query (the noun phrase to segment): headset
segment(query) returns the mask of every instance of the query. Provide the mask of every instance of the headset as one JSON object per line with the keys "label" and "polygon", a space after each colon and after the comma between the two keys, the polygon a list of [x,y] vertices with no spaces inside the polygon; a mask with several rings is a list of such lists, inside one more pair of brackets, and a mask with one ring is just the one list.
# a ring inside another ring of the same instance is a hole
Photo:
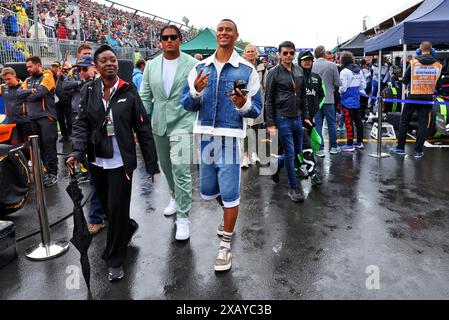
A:
{"label": "headset", "polygon": [[[416,55],[418,56],[422,55],[422,53],[421,49],[417,49],[416,51]],[[433,48],[432,47],[431,54],[432,56],[436,56],[434,55],[438,52]]]}

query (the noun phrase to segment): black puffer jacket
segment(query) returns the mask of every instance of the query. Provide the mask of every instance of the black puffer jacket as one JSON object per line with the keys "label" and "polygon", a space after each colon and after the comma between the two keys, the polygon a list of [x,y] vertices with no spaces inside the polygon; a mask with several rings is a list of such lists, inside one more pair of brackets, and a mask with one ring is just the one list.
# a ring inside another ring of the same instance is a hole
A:
{"label": "black puffer jacket", "polygon": [[[115,135],[124,165],[125,172],[130,173],[137,168],[136,147],[134,137],[135,131],[144,158],[147,174],[154,174],[159,173],[158,160],[150,122],[142,102],[134,85],[127,83],[120,79],[117,90],[110,100]],[[83,159],[86,152],[86,144],[89,162],[93,162],[96,157],[111,158],[113,153],[112,146],[112,137],[108,137],[104,124],[106,114],[102,98],[102,86],[101,79],[97,79],[83,86],[81,93],[79,113],[73,124],[72,142],[73,156],[79,159]],[[111,143],[103,143],[107,140]]]}
{"label": "black puffer jacket", "polygon": [[303,119],[309,119],[308,103],[306,97],[305,82],[303,69],[293,64],[292,72],[289,71],[281,64],[270,70],[267,76],[266,91],[267,126],[274,126],[276,117],[286,117],[290,118],[297,117],[301,115]]}

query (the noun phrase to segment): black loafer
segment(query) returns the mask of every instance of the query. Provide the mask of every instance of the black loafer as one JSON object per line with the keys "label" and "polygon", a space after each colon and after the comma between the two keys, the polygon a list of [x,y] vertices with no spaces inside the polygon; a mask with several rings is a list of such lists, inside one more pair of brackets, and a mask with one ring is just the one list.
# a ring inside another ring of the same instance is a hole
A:
{"label": "black loafer", "polygon": [[117,268],[108,267],[108,279],[110,282],[117,281],[123,278],[124,276],[124,271],[122,266],[121,266]]}

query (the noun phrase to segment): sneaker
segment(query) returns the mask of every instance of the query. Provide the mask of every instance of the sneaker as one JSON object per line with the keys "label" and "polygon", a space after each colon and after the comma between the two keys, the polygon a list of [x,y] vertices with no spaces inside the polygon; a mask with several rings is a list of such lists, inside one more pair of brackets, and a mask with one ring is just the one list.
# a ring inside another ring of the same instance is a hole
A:
{"label": "sneaker", "polygon": [[243,159],[241,166],[241,168],[249,168],[249,160],[248,156],[244,156]]}
{"label": "sneaker", "polygon": [[217,235],[219,236],[223,236],[224,228],[224,221],[222,220],[220,224],[217,228]]}
{"label": "sneaker", "polygon": [[106,227],[107,226],[103,223],[99,224],[89,224],[88,226],[88,230],[91,235],[95,235],[99,233],[100,231]]}
{"label": "sneaker", "polygon": [[190,238],[190,221],[187,219],[180,219],[175,222],[176,226],[176,232],[175,239],[179,241],[184,241]]}
{"label": "sneaker", "polygon": [[333,147],[330,149],[330,153],[331,155],[335,155],[340,153],[342,152],[341,148],[337,146],[338,147]]}
{"label": "sneaker", "polygon": [[358,143],[360,142],[356,142],[352,145],[357,149],[364,149],[364,144],[362,142]]}
{"label": "sneaker", "polygon": [[108,267],[108,280],[111,282],[117,281],[123,278],[124,276],[124,271],[122,266],[121,266],[117,268]]}
{"label": "sneaker", "polygon": [[251,157],[251,163],[255,163],[260,164],[261,162],[261,161],[256,152],[252,152]]}
{"label": "sneaker", "polygon": [[317,187],[321,185],[322,183],[322,182],[317,173],[316,173],[312,176],[311,177],[311,181],[312,187]]}
{"label": "sneaker", "polygon": [[224,247],[220,247],[219,250],[214,266],[215,271],[227,271],[231,269],[232,263],[232,254],[230,249]]}
{"label": "sneaker", "polygon": [[80,184],[86,183],[90,182],[89,175],[86,173],[82,173],[77,176],[77,183]]}
{"label": "sneaker", "polygon": [[55,185],[57,183],[58,179],[56,175],[52,174],[46,174],[43,181],[44,187],[51,187]]}
{"label": "sneaker", "polygon": [[296,176],[302,179],[308,179],[309,175],[306,169],[301,166],[296,168],[295,167],[296,175]]}
{"label": "sneaker", "polygon": [[289,190],[288,195],[293,202],[299,202],[303,203],[304,202],[304,198],[302,194],[299,190],[295,189],[290,189],[290,192]]}
{"label": "sneaker", "polygon": [[401,155],[406,155],[405,151],[404,149],[400,149],[400,148],[395,147],[393,148],[392,148],[389,150],[390,154]]}
{"label": "sneaker", "polygon": [[424,153],[422,152],[415,152],[415,158],[418,159],[423,157],[424,155]]}
{"label": "sneaker", "polygon": [[354,145],[345,145],[341,147],[341,151],[344,152],[354,152],[355,150],[355,149]]}
{"label": "sneaker", "polygon": [[170,216],[176,213],[177,212],[176,203],[175,199],[172,197],[169,204],[164,210],[164,215],[166,216]]}
{"label": "sneaker", "polygon": [[325,156],[325,151],[323,150],[319,150],[316,155],[321,158],[324,158]]}

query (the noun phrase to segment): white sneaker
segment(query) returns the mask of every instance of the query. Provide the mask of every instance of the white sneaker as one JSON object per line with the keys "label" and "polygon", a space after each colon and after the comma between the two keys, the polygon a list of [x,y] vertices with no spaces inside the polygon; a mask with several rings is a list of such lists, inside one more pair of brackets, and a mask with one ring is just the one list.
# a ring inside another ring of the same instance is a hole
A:
{"label": "white sneaker", "polygon": [[256,152],[253,152],[251,156],[251,163],[259,163],[259,165],[261,161]]}
{"label": "white sneaker", "polygon": [[241,168],[249,168],[249,160],[248,156],[244,156],[241,166]]}
{"label": "white sneaker", "polygon": [[176,202],[174,198],[171,198],[169,205],[164,209],[164,215],[166,216],[170,216],[176,213],[177,211]]}
{"label": "white sneaker", "polygon": [[176,232],[175,239],[179,241],[183,241],[189,239],[190,235],[190,221],[187,219],[180,219],[175,222],[176,226]]}

